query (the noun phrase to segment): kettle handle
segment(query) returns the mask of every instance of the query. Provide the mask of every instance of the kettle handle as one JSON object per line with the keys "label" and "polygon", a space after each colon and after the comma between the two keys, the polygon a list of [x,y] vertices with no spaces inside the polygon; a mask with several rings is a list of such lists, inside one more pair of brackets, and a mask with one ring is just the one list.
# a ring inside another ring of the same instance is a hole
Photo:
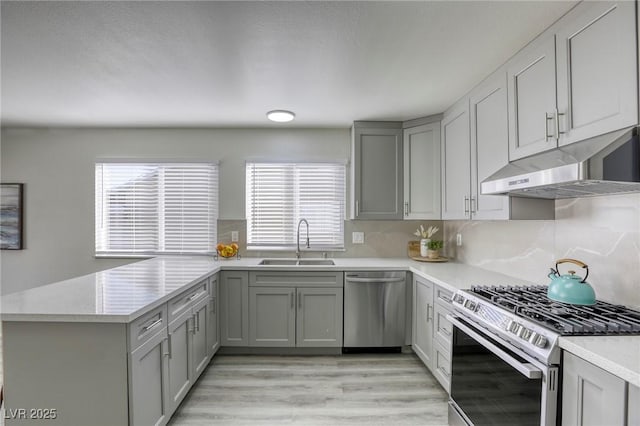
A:
{"label": "kettle handle", "polygon": [[562,263],[572,263],[584,269],[586,269],[586,272],[584,277],[581,282],[581,283],[585,283],[589,273],[588,266],[588,265],[578,260],[569,258],[561,258],[563,259],[558,259],[556,262],[556,271],[558,271],[558,265]]}

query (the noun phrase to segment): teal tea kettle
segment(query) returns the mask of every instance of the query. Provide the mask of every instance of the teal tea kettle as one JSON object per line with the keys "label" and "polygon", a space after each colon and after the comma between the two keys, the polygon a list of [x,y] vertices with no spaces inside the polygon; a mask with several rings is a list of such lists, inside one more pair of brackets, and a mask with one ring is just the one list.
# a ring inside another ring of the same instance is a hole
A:
{"label": "teal tea kettle", "polygon": [[[547,294],[548,298],[559,302],[580,305],[594,305],[596,302],[596,297],[594,289],[586,281],[589,272],[587,265],[580,261],[573,259],[560,259],[556,261],[556,269],[552,268],[548,276],[552,280],[548,286]],[[577,276],[575,271],[569,270],[569,274],[564,275],[560,275],[558,266],[563,263],[572,263],[586,270],[584,278]]]}

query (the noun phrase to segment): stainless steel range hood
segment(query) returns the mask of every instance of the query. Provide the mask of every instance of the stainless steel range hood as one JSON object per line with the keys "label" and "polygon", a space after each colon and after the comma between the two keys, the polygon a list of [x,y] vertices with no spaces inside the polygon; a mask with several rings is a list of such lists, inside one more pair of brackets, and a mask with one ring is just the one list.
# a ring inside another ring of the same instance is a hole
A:
{"label": "stainless steel range hood", "polygon": [[640,192],[640,145],[637,127],[632,127],[561,147],[512,162],[482,182],[480,191],[484,194],[505,194],[521,197],[552,199],[574,198],[610,194]]}

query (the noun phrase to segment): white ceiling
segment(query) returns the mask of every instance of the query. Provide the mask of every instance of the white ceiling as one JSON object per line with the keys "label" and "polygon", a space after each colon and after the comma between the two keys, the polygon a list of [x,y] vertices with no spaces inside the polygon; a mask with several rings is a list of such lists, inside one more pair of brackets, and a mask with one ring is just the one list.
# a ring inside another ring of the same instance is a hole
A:
{"label": "white ceiling", "polygon": [[1,6],[1,119],[4,126],[137,126],[170,127],[270,126],[264,115],[270,109],[291,109],[298,115],[295,121],[284,126],[311,127],[348,127],[353,120],[405,120],[442,112],[575,4],[571,2],[550,1],[330,2],[321,1],[303,2],[4,2]]}

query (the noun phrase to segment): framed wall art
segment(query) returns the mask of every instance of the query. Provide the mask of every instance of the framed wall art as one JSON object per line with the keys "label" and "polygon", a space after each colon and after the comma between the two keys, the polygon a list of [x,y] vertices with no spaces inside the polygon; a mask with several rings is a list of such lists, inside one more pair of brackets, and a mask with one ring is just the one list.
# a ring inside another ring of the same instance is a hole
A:
{"label": "framed wall art", "polygon": [[0,249],[13,250],[19,250],[23,248],[23,184],[17,183],[2,183],[0,186]]}

